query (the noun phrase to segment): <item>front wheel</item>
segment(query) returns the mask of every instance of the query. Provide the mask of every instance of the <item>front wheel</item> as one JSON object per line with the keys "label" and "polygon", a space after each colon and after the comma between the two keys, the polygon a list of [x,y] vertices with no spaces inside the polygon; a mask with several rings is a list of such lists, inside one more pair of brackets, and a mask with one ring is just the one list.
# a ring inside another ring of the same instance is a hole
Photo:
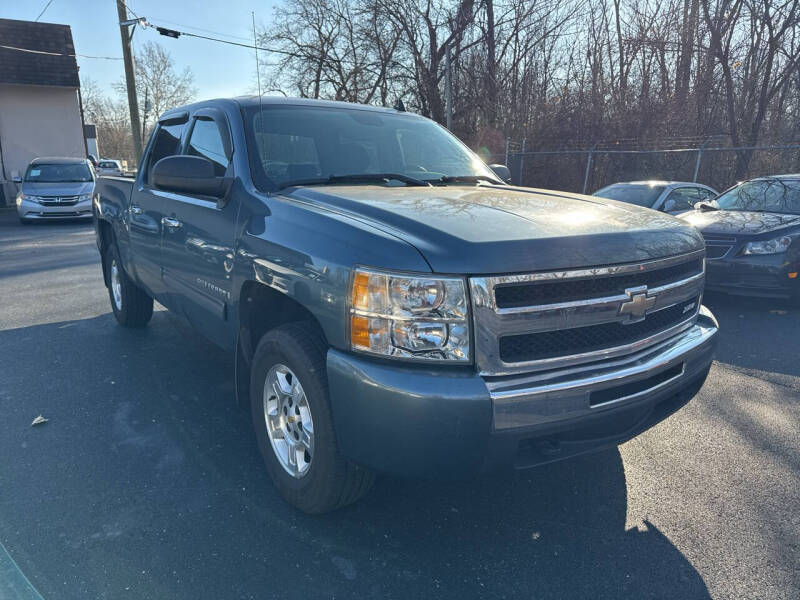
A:
{"label": "front wheel", "polygon": [[273,483],[286,501],[304,512],[314,514],[325,513],[356,501],[369,491],[375,475],[369,470],[349,462],[338,451],[329,401],[325,357],[326,349],[321,337],[310,324],[292,323],[273,329],[260,340],[253,359],[250,388],[252,417],[258,444]]}
{"label": "front wheel", "polygon": [[111,244],[108,248],[105,255],[109,297],[115,318],[120,325],[131,328],[144,327],[152,317],[153,309],[153,299],[143,290],[135,284],[125,272],[121,264],[118,250],[115,244]]}

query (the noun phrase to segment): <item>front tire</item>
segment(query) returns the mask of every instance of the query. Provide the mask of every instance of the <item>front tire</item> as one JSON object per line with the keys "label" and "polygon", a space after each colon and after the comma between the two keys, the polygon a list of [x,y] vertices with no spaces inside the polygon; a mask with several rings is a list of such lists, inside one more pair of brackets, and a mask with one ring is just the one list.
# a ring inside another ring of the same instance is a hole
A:
{"label": "front tire", "polygon": [[303,512],[317,514],[328,512],[356,501],[368,492],[374,480],[373,472],[346,460],[338,451],[329,401],[324,342],[313,326],[306,323],[290,323],[267,332],[258,345],[252,363],[250,392],[252,417],[257,441],[272,481],[284,499]]}
{"label": "front tire", "polygon": [[109,297],[114,315],[118,323],[124,327],[133,328],[144,327],[152,317],[153,309],[153,299],[130,279],[122,267],[118,250],[115,244],[111,244],[108,248],[105,255]]}

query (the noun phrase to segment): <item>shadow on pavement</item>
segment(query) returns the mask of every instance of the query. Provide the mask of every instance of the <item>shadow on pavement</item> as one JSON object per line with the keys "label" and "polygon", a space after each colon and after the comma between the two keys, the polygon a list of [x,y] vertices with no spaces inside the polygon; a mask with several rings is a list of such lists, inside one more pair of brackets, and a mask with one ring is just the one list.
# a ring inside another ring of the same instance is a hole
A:
{"label": "shadow on pavement", "polygon": [[[623,463],[617,449],[517,474],[456,483],[379,478],[374,490],[360,503],[323,517],[308,517],[289,508],[272,488],[254,442],[248,414],[233,404],[232,359],[165,312],[157,312],[147,330],[129,331],[116,326],[111,315],[0,332],[0,348],[6,358],[0,400],[3,419],[0,441],[0,539],[45,598],[129,597],[144,598],[479,598],[708,598],[708,592],[698,573],[671,541],[648,522],[626,530],[627,491]],[[44,426],[29,426],[38,413],[50,419]]]}

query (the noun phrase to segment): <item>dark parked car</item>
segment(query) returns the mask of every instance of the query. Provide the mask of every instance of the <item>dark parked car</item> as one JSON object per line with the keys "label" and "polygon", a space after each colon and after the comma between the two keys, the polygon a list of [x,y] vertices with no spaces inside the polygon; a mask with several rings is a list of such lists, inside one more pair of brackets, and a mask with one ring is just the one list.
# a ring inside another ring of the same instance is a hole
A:
{"label": "dark parked car", "polygon": [[277,98],[241,99],[198,103],[163,114],[146,148],[137,179],[99,178],[95,202],[97,240],[113,312],[122,326],[144,326],[151,318],[154,298],[235,355],[236,394],[250,408],[258,444],[275,485],[287,500],[307,512],[324,512],[356,500],[368,491],[375,472],[450,478],[501,468],[526,468],[618,444],[649,428],[689,401],[706,380],[716,344],[717,322],[701,304],[704,281],[704,242],[695,228],[671,216],[603,199],[509,186],[448,131],[428,119],[401,111],[341,103]]}
{"label": "dark parked car", "polygon": [[800,298],[800,189],[800,175],[782,175],[755,179],[736,185],[712,201],[698,203],[693,211],[680,216],[699,229],[705,240],[707,252],[707,289],[735,294]]}
{"label": "dark parked car", "polygon": [[677,214],[692,209],[697,202],[713,198],[718,194],[715,190],[706,185],[690,182],[666,181],[635,181],[614,183],[597,191],[592,195],[616,200],[673,214]]}

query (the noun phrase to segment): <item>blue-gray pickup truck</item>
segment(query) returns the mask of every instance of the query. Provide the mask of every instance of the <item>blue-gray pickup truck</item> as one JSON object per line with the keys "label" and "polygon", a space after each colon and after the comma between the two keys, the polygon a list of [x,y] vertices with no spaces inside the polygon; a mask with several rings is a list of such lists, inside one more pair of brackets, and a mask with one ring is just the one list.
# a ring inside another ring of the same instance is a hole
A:
{"label": "blue-gray pickup truck", "polygon": [[397,110],[333,102],[267,98],[209,100],[162,114],[142,158],[136,179],[100,177],[93,198],[96,234],[113,313],[121,326],[142,327],[151,319],[154,300],[187,319],[200,332],[234,354],[237,401],[251,409],[255,433],[270,476],[283,496],[302,511],[318,514],[355,501],[369,490],[376,472],[425,477],[461,477],[504,468],[526,468],[622,443],[668,416],[695,396],[707,377],[716,343],[718,323],[701,303],[705,276],[704,241],[692,226],[668,215],[607,199],[507,185],[503,166],[489,167],[445,129],[425,118]]}

